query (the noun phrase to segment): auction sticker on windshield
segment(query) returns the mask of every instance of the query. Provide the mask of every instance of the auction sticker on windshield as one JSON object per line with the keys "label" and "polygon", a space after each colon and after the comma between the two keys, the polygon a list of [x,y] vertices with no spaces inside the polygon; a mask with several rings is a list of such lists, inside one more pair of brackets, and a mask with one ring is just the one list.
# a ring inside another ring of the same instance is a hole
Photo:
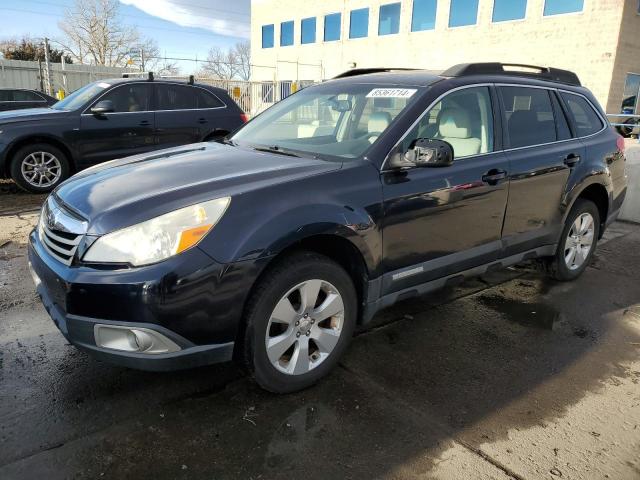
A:
{"label": "auction sticker on windshield", "polygon": [[370,91],[366,96],[368,98],[408,98],[412,96],[418,89],[392,88],[377,88]]}

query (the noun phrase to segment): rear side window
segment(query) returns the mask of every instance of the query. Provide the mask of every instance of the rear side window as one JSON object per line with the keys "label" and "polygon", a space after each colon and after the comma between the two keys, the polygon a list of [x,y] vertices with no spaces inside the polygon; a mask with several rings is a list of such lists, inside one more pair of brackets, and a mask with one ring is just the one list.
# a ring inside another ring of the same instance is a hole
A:
{"label": "rear side window", "polygon": [[11,91],[7,90],[0,90],[0,101],[11,101],[12,99]]}
{"label": "rear side window", "polygon": [[590,135],[599,131],[604,127],[600,118],[586,99],[581,96],[567,93],[560,93],[568,108],[568,112],[575,127],[578,137]]}
{"label": "rear side window", "polygon": [[195,89],[192,87],[182,85],[168,84],[157,84],[156,88],[157,96],[157,110],[177,110],[196,109],[198,102]]}
{"label": "rear side window", "polygon": [[197,108],[218,108],[226,106],[218,97],[207,91],[203,89],[197,88],[197,101],[198,99]]}
{"label": "rear side window", "polygon": [[525,147],[553,142],[558,140],[552,105],[549,90],[543,89],[520,87],[499,87],[503,102],[506,131],[508,135],[508,143],[511,148]]}
{"label": "rear side window", "polygon": [[43,101],[43,98],[33,92],[21,90],[15,90],[13,96],[13,101],[28,101],[39,102]]}

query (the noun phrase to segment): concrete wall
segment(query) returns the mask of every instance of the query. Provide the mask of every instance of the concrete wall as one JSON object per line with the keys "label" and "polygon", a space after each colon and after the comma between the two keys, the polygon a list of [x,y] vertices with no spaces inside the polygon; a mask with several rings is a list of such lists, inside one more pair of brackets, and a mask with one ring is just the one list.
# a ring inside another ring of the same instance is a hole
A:
{"label": "concrete wall", "polygon": [[[544,0],[528,0],[525,20],[492,23],[493,0],[479,0],[478,25],[448,28],[450,0],[439,0],[434,31],[411,32],[412,0],[402,0],[399,34],[378,37],[377,33],[379,6],[392,0],[325,0],[316,2],[293,0],[253,0],[252,5],[252,64],[277,67],[254,67],[252,79],[312,79],[329,78],[350,68],[352,61],[359,67],[409,67],[442,70],[456,63],[492,61],[549,65],[576,71],[583,82],[607,109],[615,112],[620,108],[622,86],[626,64],[640,61],[640,33],[634,8],[637,2],[633,0],[584,0],[584,12],[543,17]],[[361,39],[348,39],[350,10],[369,6],[369,36]],[[324,14],[342,12],[342,33],[340,41],[323,43]],[[300,45],[300,19],[312,16],[317,18],[316,44]],[[294,46],[279,47],[281,21],[295,20]],[[261,26],[272,22],[275,26],[275,47],[270,49],[261,49]],[[321,64],[322,68],[302,67],[295,62]],[[624,37],[624,49],[617,53],[620,36]],[[611,83],[616,64],[615,85]],[[624,32],[620,28],[624,11]]]}
{"label": "concrete wall", "polygon": [[622,99],[626,73],[635,73],[640,74],[640,14],[638,14],[638,1],[629,0],[625,2],[616,55],[612,81],[610,86],[609,103],[607,106],[607,112],[612,113],[618,113],[620,110],[620,99]]}

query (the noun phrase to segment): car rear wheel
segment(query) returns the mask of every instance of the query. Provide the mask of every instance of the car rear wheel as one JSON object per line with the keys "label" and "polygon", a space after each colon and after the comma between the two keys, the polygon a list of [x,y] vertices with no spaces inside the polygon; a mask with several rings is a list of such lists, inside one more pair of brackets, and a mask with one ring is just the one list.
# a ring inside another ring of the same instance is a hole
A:
{"label": "car rear wheel", "polygon": [[600,217],[598,208],[592,201],[578,198],[567,218],[555,256],[548,259],[544,259],[543,264],[550,275],[558,280],[565,281],[573,280],[582,274],[588,265],[594,253],[599,235]]}
{"label": "car rear wheel", "polygon": [[268,272],[254,291],[247,308],[247,324],[242,358],[246,366],[258,384],[265,389],[277,393],[293,392],[310,386],[326,375],[336,364],[350,342],[356,323],[357,308],[356,293],[349,275],[337,264],[328,258],[311,252],[298,252],[284,259]]}
{"label": "car rear wheel", "polygon": [[12,159],[10,169],[12,178],[19,187],[27,191],[35,193],[44,193],[52,191],[56,186],[69,176],[70,169],[68,160],[65,154],[57,148],[51,145],[44,143],[38,143],[23,147],[16,152]]}

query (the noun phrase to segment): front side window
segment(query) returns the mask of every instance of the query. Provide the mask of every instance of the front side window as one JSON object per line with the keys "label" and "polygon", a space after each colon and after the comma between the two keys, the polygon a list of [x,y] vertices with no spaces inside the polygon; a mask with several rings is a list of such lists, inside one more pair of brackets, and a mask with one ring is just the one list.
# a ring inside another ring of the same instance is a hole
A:
{"label": "front side window", "polygon": [[567,106],[569,115],[575,127],[577,136],[585,136],[590,135],[599,131],[603,128],[603,124],[599,116],[585,98],[581,96],[562,92],[561,95]]}
{"label": "front side window", "polygon": [[551,100],[549,91],[545,89],[522,87],[499,87],[504,107],[504,121],[508,138],[508,143],[511,148],[516,148],[544,144],[556,141],[558,139]]}
{"label": "front side window", "polygon": [[379,13],[379,22],[378,35],[398,34],[399,30],[401,3],[393,3],[391,4],[381,5]]}
{"label": "front side window", "polygon": [[197,100],[195,88],[182,85],[166,84],[158,84],[156,88],[157,94],[157,110],[188,110],[197,108]]}
{"label": "front side window", "polygon": [[527,0],[494,0],[492,20],[493,22],[497,22],[513,20],[524,19],[526,14]]}
{"label": "front side window", "polygon": [[544,15],[546,16],[570,13],[581,12],[583,9],[584,4],[584,0],[545,0],[544,9]]}
{"label": "front side window", "polygon": [[315,43],[316,39],[316,20],[315,16],[310,18],[306,18],[301,21],[301,44],[308,44]]}
{"label": "front side window", "polygon": [[405,108],[419,97],[425,87],[405,88],[397,88],[386,85],[358,84],[328,84],[307,88],[281,101],[257,117],[239,131],[232,139],[239,144],[256,148],[277,146],[281,149],[331,160],[341,160],[359,158],[385,133],[394,120]]}
{"label": "front side window", "polygon": [[477,23],[478,9],[478,4],[479,0],[451,0],[449,20],[449,27],[455,27],[473,25]]}
{"label": "front side window", "polygon": [[437,5],[437,0],[414,0],[413,5],[411,31],[416,31],[431,30],[435,29],[435,25]]}
{"label": "front side window", "polygon": [[491,152],[494,148],[494,136],[493,117],[491,99],[488,87],[472,87],[453,92],[445,97],[428,111],[422,118],[418,124],[403,141],[403,147],[406,152],[414,141],[419,138],[439,139],[446,141],[452,145],[455,159]]}
{"label": "front side window", "polygon": [[113,89],[97,100],[100,101],[111,101],[114,108],[114,113],[137,112],[144,112],[150,110],[150,106],[152,94],[152,85],[145,83],[138,83],[136,84],[126,84]]}
{"label": "front side window", "polygon": [[293,45],[294,41],[294,21],[281,22],[280,35],[280,46],[289,46]]}
{"label": "front side window", "polygon": [[349,38],[362,38],[367,37],[368,33],[369,9],[367,8],[360,9],[354,10],[350,12],[350,21]]}
{"label": "front side window", "polygon": [[341,13],[333,13],[325,16],[324,21],[324,41],[335,41],[340,40],[341,24]]}
{"label": "front side window", "polygon": [[0,101],[12,101],[13,96],[11,91],[9,90],[0,90]]}
{"label": "front side window", "polygon": [[274,45],[274,24],[269,24],[271,25],[266,25],[262,26],[262,48],[272,48]]}

